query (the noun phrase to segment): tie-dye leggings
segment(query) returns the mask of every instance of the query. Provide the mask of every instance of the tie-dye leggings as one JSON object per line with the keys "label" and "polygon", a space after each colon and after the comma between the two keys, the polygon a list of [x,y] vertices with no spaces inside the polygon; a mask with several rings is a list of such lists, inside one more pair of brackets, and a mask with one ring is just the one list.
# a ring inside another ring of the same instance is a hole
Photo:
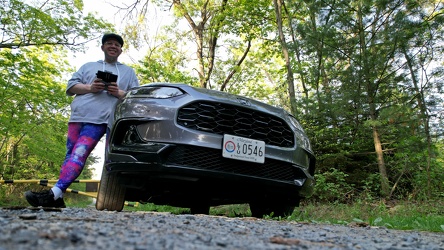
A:
{"label": "tie-dye leggings", "polygon": [[67,150],[65,158],[60,171],[59,179],[55,186],[59,188],[64,192],[81,173],[88,157],[102,137],[105,133],[107,128],[107,124],[99,124],[83,123],[73,122],[68,124],[67,145],[66,143]]}

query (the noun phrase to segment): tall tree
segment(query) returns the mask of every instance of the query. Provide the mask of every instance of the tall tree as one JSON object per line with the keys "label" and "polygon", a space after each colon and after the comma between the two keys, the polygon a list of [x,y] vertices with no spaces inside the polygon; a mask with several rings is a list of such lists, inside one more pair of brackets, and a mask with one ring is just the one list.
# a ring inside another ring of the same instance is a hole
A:
{"label": "tall tree", "polygon": [[49,47],[30,48],[22,49],[19,54],[7,49],[0,51],[1,68],[0,72],[1,76],[0,85],[2,101],[0,105],[0,152],[3,168],[1,173],[4,177],[13,178],[31,178],[40,174],[47,175],[48,167],[64,158],[64,136],[66,129],[66,119],[68,99],[64,93],[64,85],[60,84],[62,69],[67,66],[63,58],[59,56]]}
{"label": "tall tree", "polygon": [[[187,40],[186,46],[193,46],[194,50],[187,58],[189,67],[192,67],[192,71],[199,80],[197,85],[204,88],[211,88],[226,91],[229,86],[233,86],[233,81],[235,74],[239,74],[246,59],[252,47],[253,40],[259,37],[264,28],[259,25],[265,24],[270,13],[269,2],[265,0],[257,1],[253,2],[249,1],[211,0],[203,1],[159,0],[154,3],[166,9],[171,8],[174,14],[174,18],[181,21],[174,27],[177,31],[185,21],[188,30],[180,33],[173,31],[181,36],[173,39]],[[133,24],[128,26],[136,27],[140,25],[138,19],[150,16],[145,12],[150,9],[142,7],[136,18],[132,15]],[[131,6],[148,6],[146,1],[134,1]],[[136,8],[124,8],[132,14],[137,13]],[[133,27],[128,30],[135,30]],[[225,71],[225,75],[220,73]],[[140,32],[139,28],[136,32]],[[238,53],[241,49],[242,53]],[[217,70],[217,74],[213,73]]]}
{"label": "tall tree", "polygon": [[[390,180],[393,184],[403,170],[399,170],[400,164],[390,158],[389,163],[391,169],[387,169],[386,157],[396,151],[401,156],[400,149],[389,148],[390,145],[402,145],[395,143],[405,140],[412,140],[411,135],[407,134],[402,117],[416,118],[415,111],[416,107],[411,105],[411,101],[417,94],[406,91],[404,87],[409,81],[406,60],[402,60],[402,48],[413,42],[413,37],[427,37],[427,33],[436,32],[440,22],[438,13],[442,13],[442,4],[433,5],[433,1],[429,2],[434,8],[422,7],[415,1],[398,1],[389,3],[385,1],[336,1],[332,2],[314,1],[309,4],[311,10],[317,10],[312,16],[313,22],[298,22],[298,30],[306,32],[302,37],[306,63],[314,61],[305,72],[311,72],[309,86],[314,89],[319,105],[317,117],[320,127],[313,127],[316,135],[327,132],[328,138],[322,137],[322,143],[327,145],[317,149],[322,154],[321,159],[331,152],[336,152],[333,156],[349,159],[360,159],[370,151],[368,140],[364,138],[371,136],[373,143],[373,151],[380,178],[380,193],[386,197],[390,195]],[[362,162],[362,167],[355,163],[353,167],[342,168],[346,171],[368,168],[369,162]],[[321,58],[318,63],[309,57],[311,51],[316,51],[316,55],[311,58]],[[415,21],[421,27],[435,27],[431,29],[415,29]],[[343,161],[335,165],[327,164],[333,167],[343,166],[347,161]],[[317,76],[322,76],[322,85],[317,85]],[[408,125],[410,130],[421,132],[419,128]],[[417,53],[409,53],[416,56],[422,57]],[[386,122],[395,118],[396,122]],[[396,113],[403,109],[404,114]],[[363,175],[355,179],[364,179]],[[346,144],[337,145],[339,141]],[[431,44],[430,40],[423,44]],[[431,15],[436,20],[430,20]],[[435,49],[434,53],[441,53]],[[323,41],[323,44],[314,41]],[[322,48],[314,46],[322,45]],[[329,126],[328,130],[323,126]]]}
{"label": "tall tree", "polygon": [[428,70],[434,67],[435,59],[440,53],[433,53],[437,48],[442,47],[443,35],[442,29],[435,29],[443,20],[443,15],[444,9],[437,4],[432,2],[422,6],[412,5],[408,6],[411,13],[421,13],[422,19],[407,18],[402,21],[405,27],[405,33],[398,38],[406,41],[400,47],[399,51],[400,57],[403,57],[411,84],[408,88],[415,98],[418,111],[418,118],[423,128],[423,133],[426,139],[425,143],[427,150],[426,163],[427,183],[426,194],[431,198],[432,172],[433,161],[436,160],[436,149],[432,137],[432,117],[431,110],[436,110],[436,103],[442,99],[433,93],[433,88],[439,88],[443,85],[433,80],[437,70]]}

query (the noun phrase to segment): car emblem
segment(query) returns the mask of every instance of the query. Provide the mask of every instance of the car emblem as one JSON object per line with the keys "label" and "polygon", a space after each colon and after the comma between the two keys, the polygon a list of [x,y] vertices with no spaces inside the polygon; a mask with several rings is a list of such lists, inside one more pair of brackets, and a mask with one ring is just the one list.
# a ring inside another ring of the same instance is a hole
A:
{"label": "car emblem", "polygon": [[237,98],[240,104],[244,105],[245,106],[251,106],[251,104],[249,100],[242,98]]}

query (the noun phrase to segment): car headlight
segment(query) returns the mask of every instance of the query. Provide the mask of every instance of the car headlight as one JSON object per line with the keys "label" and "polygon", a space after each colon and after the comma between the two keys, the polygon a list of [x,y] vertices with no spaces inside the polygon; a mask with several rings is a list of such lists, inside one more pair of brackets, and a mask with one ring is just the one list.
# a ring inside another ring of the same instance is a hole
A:
{"label": "car headlight", "polygon": [[296,137],[296,141],[297,141],[300,147],[304,148],[309,151],[312,151],[311,146],[311,144],[309,140],[305,134],[301,131],[296,131],[295,133]]}
{"label": "car headlight", "polygon": [[145,87],[141,87],[136,89],[130,90],[127,96],[127,97],[134,98],[134,97],[139,98],[148,98],[163,99],[170,98],[178,96],[185,94],[184,93],[181,89],[172,87],[164,87],[160,86],[152,87],[147,86]]}
{"label": "car headlight", "polygon": [[291,124],[297,128],[295,129],[297,129],[305,133],[302,127],[294,116],[290,115],[289,114],[290,122],[293,123]]}
{"label": "car headlight", "polygon": [[290,121],[292,124],[297,130],[298,131],[295,131],[296,138],[300,145],[302,147],[310,151],[312,150],[311,148],[311,144],[304,131],[302,127],[295,117],[294,117],[291,115],[289,115]]}

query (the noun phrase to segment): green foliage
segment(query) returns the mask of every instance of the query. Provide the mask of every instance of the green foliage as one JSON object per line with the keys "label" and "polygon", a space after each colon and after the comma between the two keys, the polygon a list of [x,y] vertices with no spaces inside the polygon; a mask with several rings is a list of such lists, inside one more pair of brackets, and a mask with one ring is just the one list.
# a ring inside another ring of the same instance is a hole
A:
{"label": "green foliage", "polygon": [[[382,227],[399,230],[410,230],[440,232],[444,232],[444,218],[442,209],[443,205],[441,200],[418,203],[405,202],[393,203],[388,205],[381,201],[373,200],[367,201],[359,201],[348,204],[332,203],[324,203],[312,202],[304,203],[290,216],[284,218],[269,216],[265,216],[265,219],[272,220],[304,222],[324,224],[336,224],[365,227],[369,226]],[[233,217],[246,217],[251,216],[248,204],[236,204],[213,207],[209,210],[211,215]],[[140,204],[136,207],[125,206],[123,211],[142,211],[169,212],[175,214],[180,214],[189,213],[188,209],[166,206],[158,206],[151,204]]]}
{"label": "green foliage", "polygon": [[[422,117],[427,116],[421,106],[425,102],[415,97],[431,93],[439,80],[428,81],[421,90],[414,84],[417,79],[415,74],[433,74],[423,68],[406,66],[411,60],[417,62],[410,65],[420,65],[424,57],[428,57],[426,52],[409,46],[413,44],[421,44],[422,38],[427,38],[428,31],[421,28],[418,21],[430,10],[416,5],[409,6],[413,12],[405,11],[404,7],[391,4],[393,12],[389,18],[377,16],[387,8],[386,4],[380,5],[380,1],[353,2],[354,8],[348,8],[348,1],[338,1],[333,7],[322,1],[312,1],[305,3],[298,3],[300,19],[296,23],[297,31],[292,48],[300,55],[301,61],[293,65],[300,79],[305,81],[299,83],[307,98],[298,100],[298,106],[305,107],[304,112],[296,114],[312,140],[314,149],[318,157],[317,166],[320,175],[328,174],[332,167],[349,175],[345,182],[354,187],[358,198],[361,194],[378,197],[377,188],[382,189],[381,183],[377,183],[377,175],[387,172],[393,196],[398,198],[411,196],[420,197],[430,197],[430,193],[443,189],[429,177],[443,168],[434,161],[438,155],[427,138],[432,131],[424,129],[431,123]],[[377,162],[375,138],[381,142],[383,163]],[[442,43],[442,30],[436,30],[436,35]],[[413,179],[417,177],[422,178],[423,183]],[[441,3],[437,8],[442,11],[443,7]],[[417,37],[419,33],[424,34],[421,38]],[[371,29],[376,25],[381,25],[376,29]],[[425,22],[435,22],[430,20],[421,20]],[[322,185],[325,178],[320,177]],[[430,44],[436,44],[432,38]],[[394,46],[382,46],[390,44]]]}
{"label": "green foliage", "polygon": [[185,65],[185,61],[176,41],[172,40],[168,40],[159,45],[154,47],[152,51],[142,60],[137,64],[133,66],[140,80],[140,84],[146,84],[152,82],[163,82],[184,83],[192,85],[198,82],[198,80],[190,75],[184,72]]}
{"label": "green foliage", "polygon": [[28,46],[50,45],[54,46],[59,45],[64,45],[73,50],[81,50],[83,46],[73,46],[99,35],[102,35],[105,31],[109,31],[113,29],[110,24],[101,19],[97,19],[94,14],[90,13],[83,15],[83,1],[75,0],[57,0],[45,1],[41,0],[29,2],[30,1],[11,0],[9,1],[1,1],[0,15],[2,22],[3,28],[1,32],[3,38],[0,44],[0,48],[18,48]]}
{"label": "green foliage", "polygon": [[398,202],[387,204],[383,202],[378,202],[374,200],[365,202],[359,201],[347,205],[343,204],[308,203],[301,206],[298,213],[297,211],[287,220],[304,221],[319,223],[326,223],[350,225],[370,226],[385,227],[390,229],[405,230],[430,231],[435,232],[443,232],[444,219],[442,208],[442,200],[437,200],[419,203],[403,202]]}
{"label": "green foliage", "polygon": [[[0,47],[0,113],[0,179],[57,179],[60,171],[60,165],[65,156],[66,133],[70,99],[65,95],[66,76],[73,71],[67,61],[66,47],[75,50],[83,48],[81,44],[85,39],[89,39],[99,33],[110,30],[111,26],[91,14],[83,15],[83,2],[75,0],[71,1],[58,0],[48,1],[21,1],[14,0],[0,2],[0,13],[2,24]],[[0,186],[1,197],[24,192],[30,185],[18,186]],[[91,177],[91,172],[87,170],[84,175]]]}
{"label": "green foliage", "polygon": [[329,171],[324,172],[321,174],[315,174],[316,183],[314,196],[312,198],[319,200],[330,202],[347,202],[353,194],[354,189],[352,184],[347,183],[348,176],[349,175],[336,169],[333,168]]}
{"label": "green foliage", "polygon": [[[369,226],[382,227],[399,230],[410,230],[440,232],[444,232],[443,199],[430,200],[419,202],[397,201],[385,201],[373,199],[359,200],[348,204],[313,202],[312,200],[308,200],[301,203],[300,207],[296,208],[293,214],[285,218],[268,216],[264,219],[273,220],[314,223],[325,224],[336,224],[365,227]],[[26,202],[21,196],[22,192],[11,195],[4,196],[6,189],[15,188],[17,193],[19,188],[20,190],[32,189],[38,191],[46,188],[34,184],[23,189],[22,184],[5,184],[0,186],[0,206],[27,206]],[[237,204],[233,205],[225,205],[210,208],[210,215],[232,217],[249,217],[251,214],[248,204]],[[128,203],[129,206],[124,206],[124,211],[139,211],[166,212],[174,214],[186,214],[190,212],[188,208],[183,208],[167,206],[158,206],[151,203],[144,204]],[[63,196],[68,207],[93,207],[94,205],[92,198],[72,193],[67,193]],[[73,184],[73,188],[83,191],[84,183]]]}
{"label": "green foliage", "polygon": [[210,214],[213,215],[231,217],[240,217],[251,216],[251,212],[248,204],[234,204],[232,205],[225,205],[213,207],[210,207]]}
{"label": "green foliage", "polygon": [[2,90],[2,103],[0,107],[0,119],[1,123],[0,134],[1,145],[0,150],[2,157],[0,161],[3,165],[2,174],[5,179],[37,178],[39,174],[46,176],[48,171],[58,173],[54,162],[59,162],[64,158],[65,146],[64,146],[67,118],[66,118],[68,99],[64,93],[64,86],[61,82],[62,69],[66,63],[61,54],[54,53],[54,50],[49,47],[32,47],[15,52],[6,49],[0,51],[0,59],[2,63],[0,86]]}

